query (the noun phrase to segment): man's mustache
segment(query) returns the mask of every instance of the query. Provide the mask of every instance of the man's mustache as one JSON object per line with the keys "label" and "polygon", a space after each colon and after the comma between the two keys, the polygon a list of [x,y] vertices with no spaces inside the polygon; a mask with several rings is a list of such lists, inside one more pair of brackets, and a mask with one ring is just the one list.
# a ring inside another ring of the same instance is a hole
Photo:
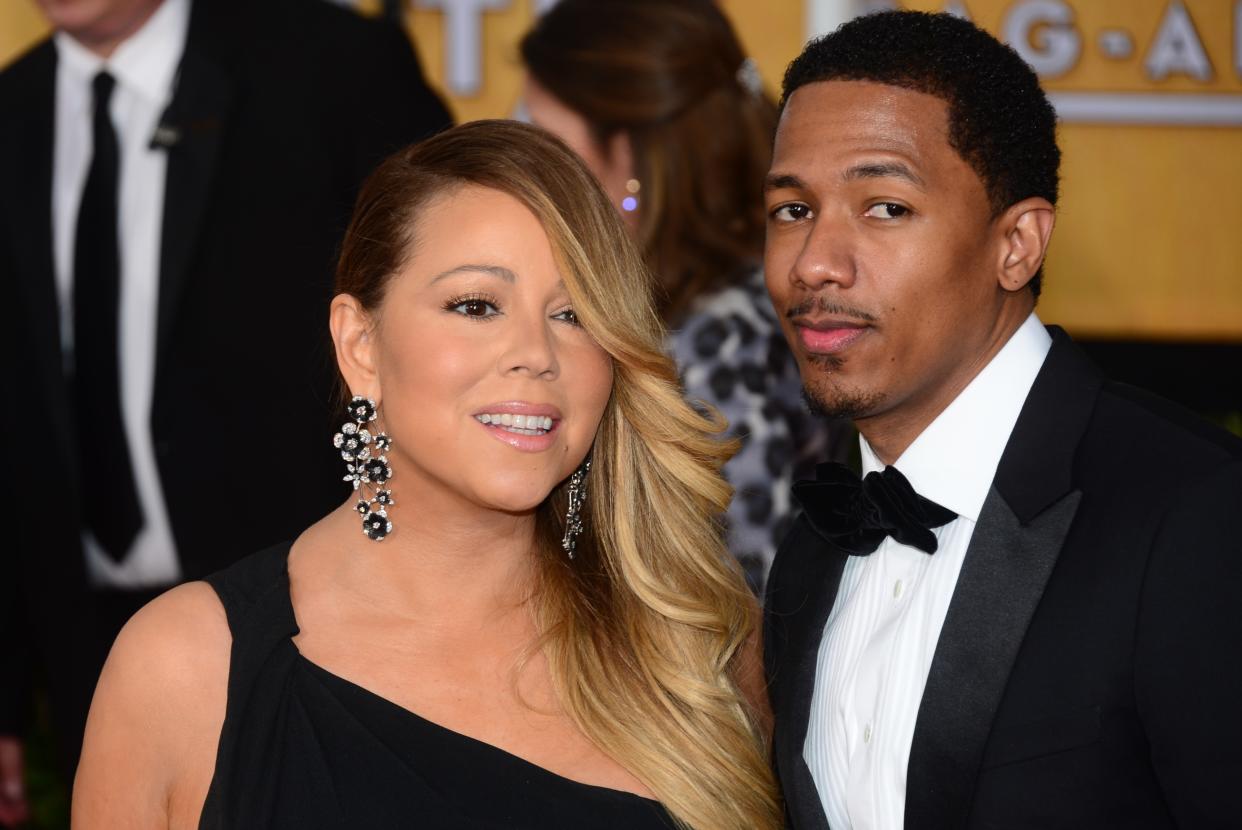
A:
{"label": "man's mustache", "polygon": [[866,311],[853,307],[839,304],[826,297],[809,296],[786,310],[785,315],[786,319],[791,320],[809,315],[813,312],[838,316],[848,317],[870,323],[876,322],[878,318]]}

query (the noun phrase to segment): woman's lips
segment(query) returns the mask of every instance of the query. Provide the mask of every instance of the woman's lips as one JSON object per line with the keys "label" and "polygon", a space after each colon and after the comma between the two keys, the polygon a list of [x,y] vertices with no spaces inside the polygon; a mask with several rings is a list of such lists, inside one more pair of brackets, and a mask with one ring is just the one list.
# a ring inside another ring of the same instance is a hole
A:
{"label": "woman's lips", "polygon": [[799,338],[806,351],[818,354],[837,354],[848,348],[868,331],[868,327],[856,324],[795,324]]}
{"label": "woman's lips", "polygon": [[549,404],[538,404],[521,401],[509,401],[489,405],[474,414],[474,419],[496,439],[516,449],[526,452],[539,452],[551,448],[555,442],[555,435],[563,418],[558,408]]}
{"label": "woman's lips", "polygon": [[555,443],[555,437],[560,425],[561,421],[553,421],[551,428],[547,432],[537,435],[523,434],[511,431],[501,424],[485,424],[476,420],[479,425],[498,440],[516,449],[526,452],[541,452],[550,449]]}

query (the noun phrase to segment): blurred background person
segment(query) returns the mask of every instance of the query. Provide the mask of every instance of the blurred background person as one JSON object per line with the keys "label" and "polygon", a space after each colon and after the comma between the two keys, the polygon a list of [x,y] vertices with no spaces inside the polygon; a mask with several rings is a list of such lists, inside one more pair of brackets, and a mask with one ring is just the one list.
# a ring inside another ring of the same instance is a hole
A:
{"label": "blurred background person", "polygon": [[333,461],[321,452],[331,380],[321,311],[331,289],[331,263],[359,182],[386,153],[448,125],[448,112],[423,80],[415,54],[401,31],[316,0],[38,0],[55,32],[0,73],[0,293],[10,311],[2,349],[13,396],[2,425],[33,437],[31,453],[5,454],[3,473],[7,531],[0,566],[0,640],[5,644],[0,689],[0,822],[16,823],[25,814],[21,733],[30,713],[32,663],[45,679],[60,765],[67,776],[76,764],[88,702],[109,645],[126,618],[167,586],[210,573],[257,547],[289,536],[336,501]]}
{"label": "blurred background person", "polygon": [[691,400],[701,400],[720,410],[744,446],[724,470],[736,493],[727,515],[729,549],[740,559],[755,590],[760,590],[777,544],[790,520],[789,486],[795,478],[808,476],[805,465],[838,455],[848,446],[836,429],[813,421],[804,409],[798,377],[766,292],[760,267],[765,227],[762,184],[769,166],[777,113],[727,19],[712,0],[562,0],[538,20],[521,42],[520,54],[527,73],[522,104],[528,119],[561,137],[587,162],[638,242],[657,278],[659,309],[671,332],[668,344]]}

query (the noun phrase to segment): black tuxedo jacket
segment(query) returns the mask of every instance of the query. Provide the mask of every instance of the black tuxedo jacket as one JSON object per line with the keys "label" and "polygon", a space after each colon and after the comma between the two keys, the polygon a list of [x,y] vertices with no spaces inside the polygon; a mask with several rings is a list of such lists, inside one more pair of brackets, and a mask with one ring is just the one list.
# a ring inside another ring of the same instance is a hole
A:
{"label": "black tuxedo jacket", "polygon": [[[1054,343],[1012,433],[970,544],[934,656],[918,713],[908,769],[905,817],[909,828],[1197,828],[1242,826],[1242,442],[1164,402],[1101,378],[1063,331],[1053,329]],[[833,606],[845,558],[800,519],[776,556],[767,591],[765,630],[766,663],[776,721],[774,754],[791,824],[797,830],[820,830],[829,827],[803,755],[818,651],[826,618]]]}
{"label": "black tuxedo jacket", "polygon": [[[424,82],[412,47],[399,29],[315,0],[195,0],[173,99],[163,121],[178,133],[168,155],[159,280],[156,370],[150,425],[175,542],[186,579],[201,577],[264,545],[292,537],[346,496],[340,463],[328,442],[338,414],[329,407],[334,371],[326,325],[335,253],[361,181],[386,154],[448,125],[449,113]],[[43,655],[54,705],[63,712],[61,732],[76,742],[101,655],[82,654],[91,622],[91,592],[85,589],[72,409],[64,376],[53,268],[51,210],[56,51],[46,40],[0,74],[0,292],[5,300],[3,433],[26,436],[3,456],[5,538],[0,556],[0,667],[15,668],[11,650],[29,642]],[[16,730],[27,684],[6,670],[0,675],[0,732]]]}

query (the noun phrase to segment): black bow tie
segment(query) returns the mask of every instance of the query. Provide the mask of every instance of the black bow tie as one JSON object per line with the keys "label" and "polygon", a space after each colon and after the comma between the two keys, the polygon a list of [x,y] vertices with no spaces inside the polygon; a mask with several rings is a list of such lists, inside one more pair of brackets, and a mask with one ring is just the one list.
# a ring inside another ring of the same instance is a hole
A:
{"label": "black bow tie", "polygon": [[889,466],[882,471],[874,471],[861,478],[842,463],[819,464],[816,481],[800,481],[793,486],[793,494],[804,510],[807,519],[816,532],[837,547],[852,555],[868,555],[876,549],[887,535],[900,543],[915,547],[929,554],[937,550],[938,542],[932,530],[957,518],[955,513],[918,495],[905,477],[896,468]]}

